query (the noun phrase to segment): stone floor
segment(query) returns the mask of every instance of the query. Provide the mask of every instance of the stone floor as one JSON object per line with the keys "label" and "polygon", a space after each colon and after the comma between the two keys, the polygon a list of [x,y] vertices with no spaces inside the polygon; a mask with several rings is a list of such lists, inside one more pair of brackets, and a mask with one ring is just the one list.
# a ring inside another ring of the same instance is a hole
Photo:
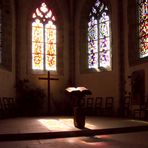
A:
{"label": "stone floor", "polygon": [[[33,140],[28,140],[27,138],[24,140],[15,140],[4,141],[0,139],[0,148],[96,148],[100,148],[98,147],[105,148],[127,148],[131,147],[136,148],[148,148],[148,141],[147,139],[148,135],[148,131],[120,133],[116,134],[109,134],[111,133],[100,135],[98,134],[94,136],[73,137],[73,135],[72,135],[74,131],[82,131],[82,129],[75,128],[73,124],[73,118],[71,117],[36,117],[30,118],[32,117],[28,118],[23,118],[1,119],[0,122],[0,133],[1,137],[3,135],[12,134],[11,137],[14,134],[33,133],[45,133],[45,132],[52,135],[52,133],[59,132],[69,132],[72,136],[69,138],[50,138],[42,139],[38,138]],[[86,121],[85,128],[91,130],[118,128],[127,127],[144,126],[148,126],[148,122],[144,121],[137,120],[123,119],[112,118],[94,117],[86,117]]]}

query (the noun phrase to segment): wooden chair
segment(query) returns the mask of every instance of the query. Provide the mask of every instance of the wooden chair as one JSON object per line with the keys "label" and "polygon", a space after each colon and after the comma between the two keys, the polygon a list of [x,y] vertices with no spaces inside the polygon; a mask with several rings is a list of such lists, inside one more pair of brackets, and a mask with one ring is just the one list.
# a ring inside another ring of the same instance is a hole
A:
{"label": "wooden chair", "polygon": [[103,112],[105,113],[102,113],[106,116],[112,116],[113,114],[113,106],[114,98],[112,97],[106,97],[105,103],[105,107]]}
{"label": "wooden chair", "polygon": [[86,107],[86,111],[87,115],[92,115],[93,113],[93,102],[94,98],[93,97],[89,97],[87,98]]}
{"label": "wooden chair", "polygon": [[148,99],[146,98],[144,103],[139,105],[138,108],[134,109],[133,113],[133,117],[138,119],[147,120],[148,120]]}
{"label": "wooden chair", "polygon": [[102,102],[103,98],[101,97],[96,97],[94,107],[94,114],[97,115],[102,115]]}
{"label": "wooden chair", "polygon": [[125,96],[124,99],[124,117],[130,117],[131,113],[130,107],[131,101],[131,97],[129,96]]}
{"label": "wooden chair", "polygon": [[3,97],[2,99],[3,105],[4,113],[6,117],[13,116],[15,115],[15,110],[16,108],[15,103],[16,105],[15,100],[13,97]]}
{"label": "wooden chair", "polygon": [[1,97],[0,98],[0,117],[1,119],[4,115],[4,112],[3,105]]}
{"label": "wooden chair", "polygon": [[81,107],[84,107],[85,109],[85,97],[83,97],[80,102]]}
{"label": "wooden chair", "polygon": [[144,119],[145,114],[144,116],[145,112],[145,105],[143,104],[144,105],[140,105],[135,109],[134,109],[133,113],[133,117],[136,119]]}
{"label": "wooden chair", "polygon": [[9,112],[8,108],[9,110],[8,101],[8,97],[3,97],[2,100],[3,106],[5,117],[8,116]]}
{"label": "wooden chair", "polygon": [[144,119],[147,120],[148,120],[148,99],[147,102],[145,104],[144,115]]}
{"label": "wooden chair", "polygon": [[16,103],[15,98],[11,97],[8,98],[8,102],[9,114],[11,116],[15,116],[16,114]]}

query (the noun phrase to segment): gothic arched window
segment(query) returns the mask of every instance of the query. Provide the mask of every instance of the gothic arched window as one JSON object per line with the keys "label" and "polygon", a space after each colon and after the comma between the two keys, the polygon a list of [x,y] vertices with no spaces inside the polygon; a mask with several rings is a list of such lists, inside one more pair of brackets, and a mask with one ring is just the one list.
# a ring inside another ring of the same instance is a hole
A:
{"label": "gothic arched window", "polygon": [[143,58],[148,56],[148,0],[139,0],[138,2],[139,22],[139,46],[140,58]]}
{"label": "gothic arched window", "polygon": [[108,7],[100,0],[96,0],[95,4],[92,6],[91,11],[89,15],[88,28],[88,68],[90,69],[105,70],[109,71],[112,70],[112,59],[111,40],[111,24]]}
{"label": "gothic arched window", "polygon": [[56,65],[57,61],[56,60],[57,57],[56,52],[56,33],[55,16],[54,16],[52,11],[49,9],[45,3],[42,3],[40,7],[35,9],[37,10],[33,13],[32,18],[33,22],[32,20],[32,69],[35,70],[47,70],[56,71],[57,69]]}
{"label": "gothic arched window", "polygon": [[2,54],[1,56],[2,52],[2,9],[0,4],[0,64],[2,61]]}

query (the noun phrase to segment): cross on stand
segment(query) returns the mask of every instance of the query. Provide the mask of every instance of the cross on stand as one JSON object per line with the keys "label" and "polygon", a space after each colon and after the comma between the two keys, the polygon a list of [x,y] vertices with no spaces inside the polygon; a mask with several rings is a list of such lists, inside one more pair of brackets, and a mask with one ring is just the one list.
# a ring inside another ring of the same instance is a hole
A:
{"label": "cross on stand", "polygon": [[50,80],[60,80],[57,78],[50,78],[50,71],[48,71],[48,77],[39,77],[39,80],[47,80],[48,84],[47,87],[47,94],[48,108],[48,114],[50,111]]}

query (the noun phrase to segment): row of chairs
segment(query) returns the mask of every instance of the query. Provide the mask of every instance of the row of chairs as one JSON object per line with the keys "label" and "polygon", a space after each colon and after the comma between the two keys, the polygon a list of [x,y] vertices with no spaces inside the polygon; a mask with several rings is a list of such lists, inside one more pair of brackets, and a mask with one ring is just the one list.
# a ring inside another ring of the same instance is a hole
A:
{"label": "row of chairs", "polygon": [[114,103],[114,98],[112,97],[104,97],[106,98],[100,97],[85,97],[87,98],[83,98],[81,103],[81,107],[82,105],[86,110],[86,114],[89,115],[100,115],[107,116],[111,116],[113,115]]}
{"label": "row of chairs", "polygon": [[145,119],[143,120],[148,120],[148,102],[145,102],[145,104],[139,106],[138,108],[134,109],[134,118]]}
{"label": "row of chairs", "polygon": [[131,96],[125,96],[124,99],[124,116],[127,117],[139,119],[144,119],[148,120],[148,97],[146,96],[145,95],[144,103],[135,105],[136,104],[132,104],[132,100]]}
{"label": "row of chairs", "polygon": [[138,118],[144,120],[148,120],[148,96],[145,96],[144,102],[143,103],[138,105],[138,107],[134,109],[133,114],[134,118]]}
{"label": "row of chairs", "polygon": [[16,105],[15,98],[11,97],[4,97],[0,98],[0,118],[14,116],[15,114]]}

